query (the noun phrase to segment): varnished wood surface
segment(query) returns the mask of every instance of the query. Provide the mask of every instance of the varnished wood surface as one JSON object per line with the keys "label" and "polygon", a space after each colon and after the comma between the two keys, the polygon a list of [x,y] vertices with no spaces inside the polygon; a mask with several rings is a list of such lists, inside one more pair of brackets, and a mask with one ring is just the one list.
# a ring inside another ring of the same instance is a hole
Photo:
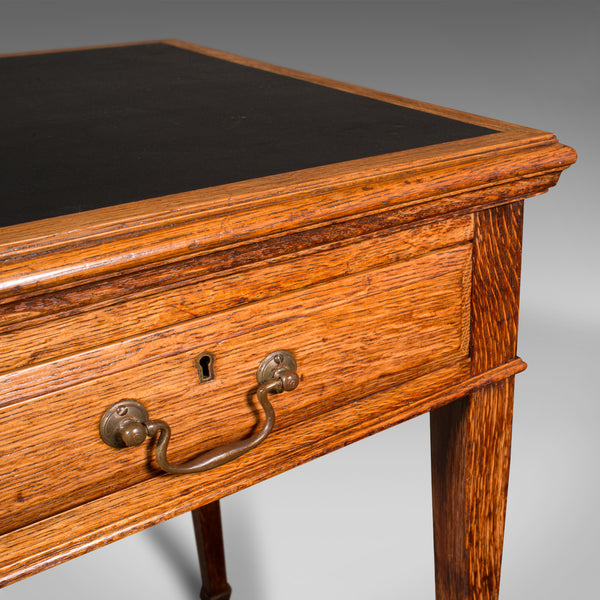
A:
{"label": "varnished wood surface", "polygon": [[[575,151],[558,143],[553,135],[541,132],[535,135],[529,134],[516,137],[509,132],[486,137],[486,144],[458,142],[425,148],[303,171],[282,176],[274,176],[252,181],[139,202],[30,223],[25,225],[0,228],[0,247],[4,252],[17,253],[67,245],[73,241],[90,243],[102,236],[111,237],[116,233],[130,235],[151,225],[176,224],[192,218],[209,214],[212,209],[232,205],[232,199],[239,204],[252,199],[265,200],[270,197],[281,195],[288,198],[291,192],[299,198],[327,190],[352,189],[352,183],[372,184],[419,170],[429,171],[442,167],[458,169],[471,163],[478,157],[482,160],[506,155],[508,160],[520,163],[518,153],[525,152],[524,160],[529,158],[529,151],[547,147],[543,155],[548,158],[548,171],[559,173],[575,160]],[[484,180],[479,183],[492,188],[492,182]],[[502,174],[498,172],[494,181],[498,181]]]}
{"label": "varnished wood surface", "polygon": [[[189,511],[199,506],[235,492],[379,431],[460,398],[479,388],[502,380],[524,369],[524,362],[516,360],[474,377],[469,377],[470,363],[465,360],[423,376],[416,376],[402,385],[377,392],[361,400],[335,408],[318,419],[296,424],[292,427],[274,431],[259,448],[222,467],[205,473],[200,480],[195,476],[174,477],[166,475],[148,481],[6,534],[0,538],[4,551],[0,558],[0,585],[5,585],[160,522]],[[165,499],[159,506],[155,500],[158,496]]]}
{"label": "varnished wood surface", "polygon": [[473,373],[486,370],[495,364],[507,361],[515,356],[517,344],[523,213],[523,202],[517,202],[497,208],[479,212],[475,216],[475,231],[473,264],[472,331],[471,344],[473,361],[472,365]]}
{"label": "varnished wood surface", "polygon": [[219,501],[215,501],[193,510],[192,515],[202,579],[202,586],[200,594],[201,600],[229,600],[231,593],[231,588],[227,581],[220,505]]}
{"label": "varnished wood surface", "polygon": [[500,578],[510,457],[513,399],[513,378],[476,391],[476,393],[431,412],[433,504],[434,516],[436,600],[473,600],[498,598]]}
{"label": "varnished wood surface", "polygon": [[[0,533],[155,476],[148,445],[118,452],[102,443],[97,427],[104,410],[120,399],[131,398],[143,402],[152,418],[166,420],[173,430],[169,459],[177,462],[221,444],[247,437],[257,425],[259,415],[253,395],[258,365],[269,352],[285,348],[295,353],[302,382],[297,391],[274,397],[278,428],[317,418],[320,413],[345,403],[468,355],[471,250],[468,244],[337,280],[226,313],[189,322],[184,331],[165,330],[145,339],[100,348],[101,355],[85,361],[80,354],[42,375],[45,364],[36,369],[17,371],[3,382],[7,386],[6,401],[43,393],[32,401],[9,405],[0,411],[0,478],[12,482],[0,491],[2,510]],[[215,356],[215,380],[199,385],[194,358],[206,350]],[[63,391],[47,393],[68,384]],[[73,385],[88,378],[89,384]]]}
{"label": "varnished wood surface", "polygon": [[[553,172],[557,175],[575,159],[574,151],[557,143],[551,134],[373,91],[178,42],[168,42],[196,51],[377,99],[499,129],[502,133],[306,170],[180,194],[0,229],[0,256],[8,270],[0,270],[0,295],[65,284],[76,279],[84,280],[114,271],[139,267],[153,262],[169,260],[247,239],[308,226],[331,219],[347,218],[354,213],[377,210],[418,200],[456,194],[472,186],[485,187],[514,183],[515,177],[532,177]],[[224,232],[222,225],[225,219],[228,225]]]}
{"label": "varnished wood surface", "polygon": [[[96,280],[113,274],[130,272],[255,240],[318,226],[333,221],[344,221],[359,213],[375,213],[397,206],[407,209],[407,221],[415,220],[414,211],[423,214],[428,208],[431,216],[485,204],[494,197],[494,185],[509,186],[497,192],[505,195],[514,187],[530,187],[522,192],[526,196],[542,192],[555,183],[559,174],[574,158],[571,149],[553,143],[521,153],[451,161],[440,169],[438,164],[428,168],[409,164],[384,175],[370,169],[364,177],[355,171],[352,184],[342,181],[319,181],[320,187],[310,186],[300,193],[291,181],[285,188],[271,186],[271,191],[265,196],[253,185],[245,185],[234,197],[235,190],[214,188],[199,195],[209,200],[188,218],[173,212],[157,219],[150,216],[129,225],[125,213],[115,230],[98,233],[78,227],[75,237],[72,227],[77,227],[77,218],[69,225],[66,239],[59,235],[25,241],[13,227],[0,229],[0,298],[11,299],[38,294],[49,287],[55,289]],[[26,228],[20,233],[36,235]],[[463,193],[476,190],[475,197]]]}
{"label": "varnished wood surface", "polygon": [[[11,294],[23,296],[20,300],[4,303],[0,299],[0,332],[22,326],[22,322],[54,318],[89,309],[91,305],[102,307],[152,293],[157,289],[173,288],[188,281],[202,280],[233,268],[248,268],[264,260],[271,260],[325,245],[358,242],[361,235],[383,235],[385,231],[395,227],[407,227],[420,221],[434,219],[442,213],[459,214],[485,206],[491,206],[542,193],[555,182],[558,175],[552,173],[542,177],[528,178],[482,191],[477,189],[431,202],[417,202],[396,210],[378,212],[328,225],[309,229],[248,244],[240,244],[222,251],[203,252],[185,261],[169,261],[129,271],[116,271],[102,280],[73,287],[57,288],[45,294],[43,287],[25,293],[19,288],[12,288]],[[77,255],[77,247],[73,246],[72,253]]]}
{"label": "varnished wood surface", "polygon": [[[437,590],[440,599],[494,598],[497,592],[508,469],[512,376],[524,368],[516,353],[522,199],[545,192],[575,159],[575,151],[557,142],[554,135],[368,90],[197,47],[190,49],[392,103],[495,128],[501,133],[225,185],[24,224],[0,228],[0,425],[2,519],[0,585],[6,584],[234,492],[407,419],[431,410]],[[118,451],[104,447],[96,432],[103,409],[125,395],[144,401],[152,418],[166,419],[173,427],[172,461],[184,460],[213,445],[248,435],[260,420],[253,401],[255,369],[268,352],[281,348],[295,351],[303,378],[297,390],[274,397],[278,425],[263,445],[237,460],[200,476],[161,476],[152,465],[152,446]],[[217,380],[199,387],[192,359],[205,349],[215,353]],[[225,430],[213,425],[226,420]]]}
{"label": "varnished wood surface", "polygon": [[[436,587],[436,600],[498,599],[509,472],[514,380],[510,378],[485,388],[481,388],[469,396],[431,413],[431,446]],[[516,357],[520,276],[523,202],[514,203],[475,213],[470,352],[472,374],[484,372],[493,365],[508,361]]]}
{"label": "varnished wood surface", "polygon": [[[170,265],[156,272],[145,271],[97,285],[48,294],[5,306],[0,318],[5,324],[0,333],[4,349],[0,356],[0,373],[33,366],[152,331],[311,286],[316,284],[423,255],[435,249],[464,243],[472,238],[473,216],[465,216],[431,222],[418,226],[369,231],[381,223],[381,219],[364,219],[344,227],[312,232],[297,239],[298,246],[288,239],[285,244],[265,243],[256,248],[199,257],[181,265]],[[251,263],[252,250],[259,261]]]}
{"label": "varnished wood surface", "polygon": [[231,310],[224,319],[219,313],[199,317],[171,327],[159,329],[141,336],[125,339],[113,344],[3,374],[0,378],[2,404],[12,403],[94,379],[101,373],[105,376],[150,363],[156,365],[158,360],[181,356],[184,350],[203,350],[232,338],[268,327],[270,323],[285,322],[284,316],[293,317],[295,322],[284,326],[302,331],[301,325],[311,325],[309,320],[302,320],[301,310],[314,302],[315,311],[321,302],[330,302],[334,313],[338,308],[341,289],[353,295],[356,301],[379,293],[383,306],[385,298],[384,280],[394,288],[400,289],[405,286],[420,302],[424,295],[419,289],[434,285],[435,278],[444,274],[456,278],[455,291],[461,291],[447,306],[458,306],[468,292],[468,287],[461,279],[467,277],[470,269],[470,247],[466,245],[442,250],[402,264],[388,266],[372,273],[368,271],[290,294],[283,299],[277,297]]}

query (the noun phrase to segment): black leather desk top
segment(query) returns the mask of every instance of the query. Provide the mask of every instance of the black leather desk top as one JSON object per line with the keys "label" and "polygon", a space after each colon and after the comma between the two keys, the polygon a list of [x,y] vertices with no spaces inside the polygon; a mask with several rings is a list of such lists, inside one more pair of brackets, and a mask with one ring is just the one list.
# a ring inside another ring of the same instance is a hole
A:
{"label": "black leather desk top", "polygon": [[139,45],[0,58],[0,226],[14,224],[228,183],[488,134],[493,130],[359,96],[161,44]]}

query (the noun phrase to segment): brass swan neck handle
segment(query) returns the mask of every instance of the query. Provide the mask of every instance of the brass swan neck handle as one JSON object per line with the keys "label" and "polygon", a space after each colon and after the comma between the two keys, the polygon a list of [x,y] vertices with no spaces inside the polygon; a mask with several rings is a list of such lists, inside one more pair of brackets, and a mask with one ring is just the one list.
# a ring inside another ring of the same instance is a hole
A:
{"label": "brass swan neck handle", "polygon": [[168,444],[171,437],[171,427],[163,420],[150,420],[146,409],[142,404],[134,400],[123,400],[115,404],[104,413],[100,423],[100,434],[104,442],[115,448],[138,446],[144,442],[147,436],[157,438],[155,453],[156,462],[165,471],[172,474],[186,474],[202,472],[222,465],[235,459],[259,445],[270,434],[275,422],[275,413],[267,394],[293,390],[299,385],[299,378],[296,372],[296,363],[294,357],[288,351],[277,351],[269,355],[262,361],[257,373],[258,386],[256,396],[265,416],[265,421],[262,428],[247,438],[222,445],[207,451],[192,459],[180,464],[172,464],[167,457]]}

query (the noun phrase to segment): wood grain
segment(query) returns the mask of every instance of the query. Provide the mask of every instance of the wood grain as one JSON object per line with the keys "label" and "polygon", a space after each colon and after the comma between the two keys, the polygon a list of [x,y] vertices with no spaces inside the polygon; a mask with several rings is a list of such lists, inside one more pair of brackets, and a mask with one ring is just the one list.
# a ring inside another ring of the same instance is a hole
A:
{"label": "wood grain", "polygon": [[[474,377],[469,377],[470,360],[463,360],[429,374],[415,377],[405,383],[373,394],[355,402],[342,405],[322,415],[320,419],[299,423],[289,428],[275,430],[261,447],[237,460],[198,476],[161,476],[1,536],[3,552],[0,556],[0,587],[153,525],[240,490],[396,424],[442,406],[479,388],[494,383],[523,370],[524,362],[516,360]],[[155,501],[158,496],[165,499],[160,505]],[[90,514],[96,515],[92,521],[86,516]]]}
{"label": "wood grain", "polygon": [[227,581],[224,546],[221,519],[220,501],[215,501],[193,510],[192,515],[201,573],[202,577],[202,586],[200,594],[201,600],[229,600],[231,593],[231,588]]}
{"label": "wood grain", "polygon": [[[353,226],[348,225],[332,239],[327,235],[334,232],[311,232],[309,244],[319,237],[324,244],[302,251],[303,247],[287,239],[285,244],[264,243],[254,250],[261,262],[247,263],[252,257],[252,249],[247,248],[230,253],[204,256],[154,272],[150,271],[108,282],[46,295],[6,306],[0,317],[6,324],[3,332],[0,328],[0,373],[52,360],[147,332],[289,292],[307,288],[318,283],[426,254],[437,248],[449,247],[472,239],[473,216],[467,215],[428,223],[410,228],[395,228],[368,233],[370,227],[381,224],[381,219],[369,219]],[[360,236],[347,237],[352,233],[368,232]],[[105,299],[114,302],[107,305]]]}
{"label": "wood grain", "polygon": [[498,598],[509,470],[513,398],[513,377],[476,392],[431,413],[432,467],[435,551],[436,600],[458,600],[493,599]]}
{"label": "wood grain", "polygon": [[385,295],[383,280],[378,281],[376,277],[383,277],[392,287],[417,286],[410,292],[419,307],[421,300],[420,289],[434,284],[426,279],[448,274],[454,278],[455,292],[461,293],[448,303],[449,307],[457,306],[469,292],[460,279],[468,276],[467,264],[470,260],[470,245],[453,248],[395,265],[371,273],[367,271],[354,277],[344,278],[291,294],[284,299],[277,297],[231,310],[225,319],[217,313],[84,352],[0,375],[0,405],[5,405],[94,379],[101,373],[105,376],[150,363],[156,364],[159,359],[172,357],[176,360],[182,360],[184,351],[204,351],[212,346],[219,347],[229,339],[292,319],[285,328],[292,328],[291,323],[297,324],[297,331],[307,322],[302,320],[301,308],[310,306],[311,299],[316,299],[316,308],[322,301],[334,307],[338,305],[341,292],[353,295],[356,300],[367,297],[378,289],[383,304]]}
{"label": "wood grain", "polygon": [[[0,229],[0,447],[1,451],[0,585],[4,585],[164,520],[196,508],[417,415],[433,410],[431,421],[437,600],[495,598],[498,588],[510,450],[513,375],[526,366],[516,356],[522,199],[545,192],[576,159],[575,151],[559,143],[552,134],[373,91],[174,41],[164,42],[353,93],[497,129],[499,133],[136,202]],[[160,474],[153,465],[151,445],[117,452],[102,444],[97,433],[99,417],[114,401],[129,396],[145,402],[152,417],[168,420],[175,432],[168,457],[176,463],[215,445],[247,436],[261,421],[254,401],[256,366],[269,351],[291,349],[298,359],[302,380],[298,390],[273,397],[278,423],[264,444],[235,461],[201,475],[176,477]],[[216,354],[216,379],[200,387],[192,361],[206,349]]]}
{"label": "wood grain", "polygon": [[[192,190],[164,198],[149,199],[120,206],[45,220],[34,223],[5,228],[0,231],[0,247],[6,252],[18,252],[64,245],[72,241],[86,243],[98,237],[109,238],[153,226],[172,227],[186,219],[202,219],[210,212],[252,201],[267,202],[271,198],[292,193],[296,195],[317,194],[323,191],[371,182],[371,184],[398,174],[398,181],[402,183],[406,170],[454,169],[455,175],[464,169],[457,163],[465,163],[465,173],[469,168],[468,163],[475,157],[482,159],[498,157],[504,155],[515,164],[525,165],[530,162],[526,152],[535,148],[546,148],[548,157],[553,156],[554,168],[563,169],[575,160],[575,152],[560,145],[552,134],[529,128],[503,122],[326,79],[182,42],[167,39],[166,43],[259,69],[275,72],[359,95],[496,129],[500,133],[454,142],[331,165],[204,190]],[[491,178],[485,178],[483,182],[490,184],[503,178],[502,168]],[[552,169],[549,163],[543,171]],[[522,159],[517,155],[525,153]]]}
{"label": "wood grain", "polygon": [[[265,356],[278,348],[294,351],[303,383],[297,393],[283,394],[274,399],[278,427],[288,427],[300,420],[310,420],[333,407],[406,380],[416,372],[423,373],[468,355],[471,245],[466,244],[346,278],[189,323],[184,332],[164,331],[127,347],[124,343],[108,346],[87,363],[67,364],[42,374],[47,365],[15,372],[22,383],[5,379],[2,384],[16,386],[4,397],[14,399],[22,392],[30,395],[88,378],[89,382],[0,409],[0,478],[11,483],[0,491],[2,507],[0,531],[4,532],[152,477],[157,473],[148,445],[118,453],[101,442],[96,428],[105,409],[122,398],[133,398],[144,403],[152,417],[168,421],[175,432],[170,448],[171,460],[187,459],[210,448],[248,436],[257,425],[258,414],[253,396],[256,369]],[[199,385],[193,358],[207,349],[215,355],[215,380]],[[162,352],[168,353],[165,359],[157,360]],[[77,376],[77,367],[87,373]]]}
{"label": "wood grain", "polygon": [[475,226],[476,230],[473,254],[472,336],[473,373],[486,370],[496,364],[509,360],[515,356],[517,344],[523,212],[523,202],[517,202],[475,214]]}
{"label": "wood grain", "polygon": [[[212,187],[198,193],[205,200],[195,213],[186,219],[178,216],[145,221],[130,231],[122,224],[116,232],[87,236],[83,228],[78,236],[62,243],[53,238],[51,245],[29,245],[21,241],[11,242],[10,227],[0,230],[7,241],[4,252],[0,252],[0,296],[9,301],[26,295],[37,294],[48,288],[60,288],[97,280],[111,274],[144,268],[154,264],[186,259],[193,255],[254,240],[318,226],[326,222],[349,219],[358,213],[370,213],[397,207],[410,206],[471,191],[476,188],[480,205],[485,205],[489,196],[483,193],[483,188],[506,184],[510,186],[518,179],[544,174],[544,183],[537,182],[537,193],[541,193],[556,181],[558,174],[574,160],[573,152],[568,148],[550,144],[510,155],[452,161],[448,165],[417,168],[413,165],[398,165],[393,173],[385,178],[370,171],[364,178],[355,174],[352,184],[328,182],[325,192],[321,186],[302,193],[289,188],[273,190],[266,195],[253,193],[254,185],[245,184],[242,194],[231,196],[234,192],[224,185],[222,191]],[[445,206],[443,202],[438,208],[438,214],[443,214]]]}
{"label": "wood grain", "polygon": [[[479,390],[472,395],[431,413],[432,480],[436,574],[436,599],[441,600],[458,600],[493,599],[498,598],[509,470],[514,382],[512,378]],[[516,357],[523,206],[521,201],[476,213],[474,238],[470,353],[472,375],[484,372],[496,365],[512,360]]]}

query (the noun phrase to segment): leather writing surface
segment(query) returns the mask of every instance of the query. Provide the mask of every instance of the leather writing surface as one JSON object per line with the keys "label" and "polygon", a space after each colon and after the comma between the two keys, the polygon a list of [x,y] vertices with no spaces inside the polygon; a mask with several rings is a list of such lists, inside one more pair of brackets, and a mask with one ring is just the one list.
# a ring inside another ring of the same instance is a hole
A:
{"label": "leather writing surface", "polygon": [[493,133],[490,129],[360,96],[162,44],[161,43],[0,58],[0,138],[0,225],[9,225],[223,184]]}

